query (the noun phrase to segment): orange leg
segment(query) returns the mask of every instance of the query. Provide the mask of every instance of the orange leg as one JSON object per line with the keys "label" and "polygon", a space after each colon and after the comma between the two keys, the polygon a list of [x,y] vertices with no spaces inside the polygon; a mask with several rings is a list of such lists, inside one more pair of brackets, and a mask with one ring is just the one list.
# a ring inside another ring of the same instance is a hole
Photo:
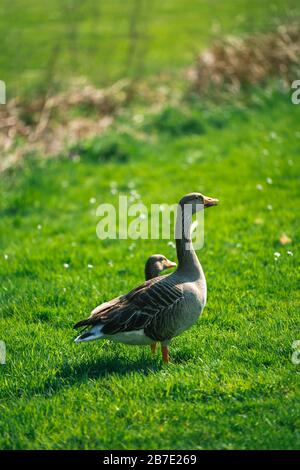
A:
{"label": "orange leg", "polygon": [[164,363],[168,363],[170,362],[169,355],[169,347],[167,346],[161,345],[162,357]]}
{"label": "orange leg", "polygon": [[156,343],[152,343],[150,346],[151,350],[153,356],[155,356],[156,352]]}

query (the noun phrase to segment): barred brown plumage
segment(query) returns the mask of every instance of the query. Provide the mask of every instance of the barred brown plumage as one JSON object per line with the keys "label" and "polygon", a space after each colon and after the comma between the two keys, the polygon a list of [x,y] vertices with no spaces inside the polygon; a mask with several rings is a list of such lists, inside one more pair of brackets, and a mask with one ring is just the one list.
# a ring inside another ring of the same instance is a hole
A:
{"label": "barred brown plumage", "polygon": [[[112,300],[111,305],[106,305],[105,308],[94,313],[87,319],[77,323],[74,328],[85,326],[93,326],[99,323],[103,324],[102,332],[109,335],[123,331],[129,331],[146,327],[157,314],[161,313],[166,308],[168,308],[176,301],[183,298],[182,290],[176,284],[166,277],[159,277],[147,281],[137,288],[129,292],[128,294]],[[171,290],[173,294],[169,297]]]}

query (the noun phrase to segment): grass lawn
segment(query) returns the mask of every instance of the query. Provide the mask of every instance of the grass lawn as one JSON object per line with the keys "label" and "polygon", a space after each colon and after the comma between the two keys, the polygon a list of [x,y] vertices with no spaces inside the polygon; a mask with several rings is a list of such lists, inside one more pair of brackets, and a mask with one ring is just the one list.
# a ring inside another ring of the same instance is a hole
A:
{"label": "grass lawn", "polygon": [[[147,131],[141,140],[110,129],[105,146],[114,141],[108,162],[98,161],[99,141],[78,151],[82,159],[29,160],[22,170],[15,168],[1,176],[0,203],[0,338],[7,344],[7,364],[0,367],[0,449],[110,449],[152,448],[161,449],[261,448],[294,449],[300,446],[299,367],[291,362],[292,342],[300,337],[299,304],[299,259],[300,161],[299,106],[292,105],[288,94],[270,91],[254,93],[247,106],[225,105],[205,109],[193,104],[193,132],[187,133],[183,117],[174,123],[170,117],[172,109],[162,116],[148,117],[139,125],[123,116],[130,128]],[[101,241],[96,236],[95,206],[104,202],[117,203],[118,194],[110,193],[113,180],[122,194],[128,194],[132,182],[144,203],[176,203],[186,192],[197,191],[220,198],[220,205],[205,213],[205,247],[198,252],[208,282],[208,303],[203,315],[194,327],[173,341],[171,348],[172,365],[164,366],[159,356],[152,360],[150,349],[99,342],[75,345],[72,325],[99,303],[128,290],[142,281],[144,260],[153,252],[161,252],[174,261],[177,254],[167,240]],[[283,231],[292,239],[291,245],[279,246],[279,238]],[[274,252],[282,255],[275,261]]]}
{"label": "grass lawn", "polygon": [[20,93],[26,95],[33,90],[48,87],[49,75],[53,75],[59,82],[71,77],[86,76],[98,85],[109,84],[114,80],[129,76],[147,75],[159,72],[174,72],[180,67],[189,65],[198,51],[209,43],[213,37],[234,34],[246,33],[273,28],[278,19],[295,18],[300,12],[298,0],[271,0],[254,0],[250,2],[246,0],[166,0],[162,1],[130,0],[48,0],[44,2],[37,0],[1,0],[0,7],[0,78],[6,82],[8,98]]}

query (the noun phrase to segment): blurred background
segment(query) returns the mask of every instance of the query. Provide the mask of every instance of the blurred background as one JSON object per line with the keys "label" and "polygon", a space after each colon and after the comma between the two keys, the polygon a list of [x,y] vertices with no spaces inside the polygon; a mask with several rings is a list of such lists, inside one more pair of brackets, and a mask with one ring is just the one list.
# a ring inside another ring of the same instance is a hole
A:
{"label": "blurred background", "polygon": [[8,0],[2,0],[0,7],[0,28],[1,54],[0,63],[1,77],[8,85],[9,97],[45,88],[49,81],[63,82],[78,77],[86,77],[98,86],[106,85],[125,77],[138,78],[160,73],[173,73],[190,64],[201,49],[209,45],[214,38],[229,35],[236,35],[274,29],[278,23],[286,20],[287,24],[300,11],[297,0],[289,0],[285,2],[277,0],[271,2],[254,0],[250,4],[244,0],[188,0],[184,2],[180,0],[149,1],[143,0],[82,0],[50,0],[46,2],[16,0],[12,2]]}
{"label": "blurred background", "polygon": [[[50,0],[46,2],[15,0],[2,0],[0,7],[0,77],[6,84],[7,108],[0,107],[0,148],[3,152],[1,167],[5,168],[22,155],[32,151],[41,151],[45,154],[58,154],[69,143],[103,131],[131,104],[142,100],[148,107],[184,100],[194,92],[200,97],[209,94],[211,98],[225,91],[230,91],[231,95],[250,84],[261,84],[275,77],[289,81],[299,64],[299,28],[298,24],[299,6],[296,0],[270,2],[253,0],[250,7],[245,0],[167,0],[163,1],[129,0],[100,1],[88,0]],[[22,141],[27,147],[18,148]]]}
{"label": "blurred background", "polygon": [[[6,340],[7,364],[0,368],[1,420],[0,425],[0,448],[19,449],[117,449],[140,448],[169,449],[299,448],[299,374],[291,360],[292,344],[300,335],[299,313],[300,105],[294,104],[292,83],[300,78],[300,0],[0,0],[0,79],[6,83],[6,105],[0,104],[0,340]],[[205,212],[205,244],[199,254],[208,283],[208,303],[200,322],[172,343],[171,369],[165,369],[143,349],[94,342],[80,349],[73,342],[73,324],[88,315],[94,306],[129,290],[144,279],[144,261],[153,253],[161,253],[176,261],[174,240],[101,240],[96,236],[97,206],[107,202],[118,208],[119,195],[126,195],[131,203],[175,204],[185,194],[196,190],[220,200],[220,205]]]}
{"label": "blurred background", "polygon": [[209,45],[214,38],[219,37],[272,30],[281,22],[289,22],[299,14],[299,3],[295,0],[282,1],[276,0],[271,2],[254,0],[250,4],[245,0],[166,0],[162,1],[130,0],[81,0],[49,0],[45,2],[16,0],[12,2],[8,0],[2,0],[0,7],[0,30],[1,52],[0,63],[1,79],[8,84],[8,94],[10,98],[19,94],[32,93],[47,89],[50,83],[54,82],[58,85],[78,77],[86,77],[97,86],[106,85],[125,77],[138,78],[159,73],[174,73],[184,66],[191,64],[200,50]]}

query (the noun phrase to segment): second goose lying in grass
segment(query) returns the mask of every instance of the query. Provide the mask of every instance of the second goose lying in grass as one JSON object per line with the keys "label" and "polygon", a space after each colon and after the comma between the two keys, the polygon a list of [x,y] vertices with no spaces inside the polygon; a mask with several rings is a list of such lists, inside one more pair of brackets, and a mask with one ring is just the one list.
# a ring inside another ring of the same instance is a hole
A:
{"label": "second goose lying in grass", "polygon": [[74,328],[84,327],[89,329],[80,334],[74,341],[79,342],[89,341],[99,339],[109,339],[127,344],[144,345],[150,345],[156,342],[161,342],[164,362],[169,362],[169,351],[168,346],[172,338],[177,336],[190,327],[197,321],[206,303],[206,281],[203,271],[193,247],[191,236],[192,215],[200,210],[217,204],[218,200],[204,196],[199,193],[192,193],[183,197],[179,202],[176,223],[176,245],[178,261],[178,267],[175,272],[168,275],[148,280],[128,293],[96,307],[88,318],[77,323]]}

